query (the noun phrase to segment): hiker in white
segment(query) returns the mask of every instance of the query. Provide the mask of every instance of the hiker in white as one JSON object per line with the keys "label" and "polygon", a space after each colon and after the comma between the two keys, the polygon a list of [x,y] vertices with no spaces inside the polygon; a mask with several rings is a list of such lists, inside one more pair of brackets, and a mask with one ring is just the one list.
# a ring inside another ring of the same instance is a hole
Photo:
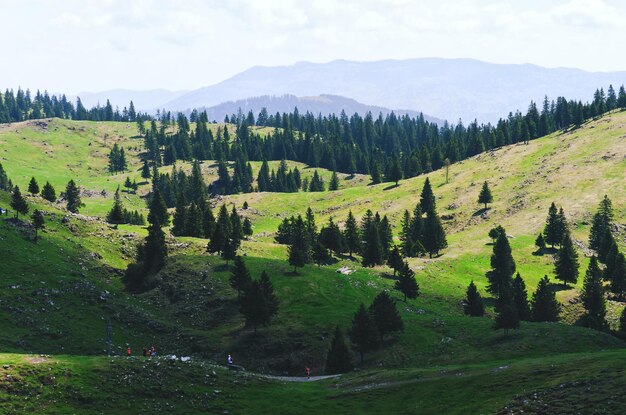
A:
{"label": "hiker in white", "polygon": [[233,364],[233,360],[231,355],[229,353],[227,360],[228,364],[231,365]]}

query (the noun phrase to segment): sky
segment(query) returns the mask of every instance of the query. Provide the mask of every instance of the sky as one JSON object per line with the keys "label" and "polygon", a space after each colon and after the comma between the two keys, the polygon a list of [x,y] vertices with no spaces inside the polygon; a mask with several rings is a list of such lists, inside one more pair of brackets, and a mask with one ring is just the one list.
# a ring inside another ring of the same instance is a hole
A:
{"label": "sky", "polygon": [[26,88],[71,93],[121,88],[139,90],[155,89],[188,90],[215,84],[253,66],[289,65],[300,61],[325,62],[337,59],[364,61],[426,57],[473,58],[496,63],[531,63],[548,67],[572,67],[592,71],[626,70],[626,55],[623,42],[626,38],[626,2],[618,0],[341,0],[300,1],[296,0],[16,0],[0,0],[0,38],[3,42],[0,64],[0,88]]}

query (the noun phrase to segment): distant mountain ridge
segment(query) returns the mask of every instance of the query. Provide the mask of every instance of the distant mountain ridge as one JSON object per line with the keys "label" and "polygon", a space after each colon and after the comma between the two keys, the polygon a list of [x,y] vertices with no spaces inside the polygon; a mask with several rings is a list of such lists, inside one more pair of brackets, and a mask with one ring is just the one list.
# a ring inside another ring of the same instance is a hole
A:
{"label": "distant mountain ridge", "polygon": [[[357,113],[363,116],[369,112],[375,117],[381,114],[386,115],[393,112],[397,115],[408,115],[412,117],[417,117],[421,114],[416,111],[397,109],[391,109],[383,107],[363,104],[355,100],[337,95],[322,94],[317,96],[298,97],[294,95],[273,96],[267,95],[222,103],[208,108],[197,108],[206,111],[209,120],[222,121],[226,115],[237,114],[240,109],[246,115],[251,110],[256,117],[262,108],[266,108],[269,114],[293,112],[295,107],[302,114],[308,111],[316,115],[320,114],[324,116],[331,114],[340,114],[343,110],[349,116]],[[443,120],[422,114],[427,121],[443,124]]]}
{"label": "distant mountain ridge", "polygon": [[116,105],[121,109],[128,107],[131,100],[137,110],[152,112],[153,110],[162,109],[164,104],[181,96],[190,91],[171,91],[164,89],[158,89],[142,91],[138,91],[125,89],[115,89],[95,93],[89,92],[82,92],[77,94],[83,104],[88,108],[98,105],[105,106],[107,98],[115,108]]}

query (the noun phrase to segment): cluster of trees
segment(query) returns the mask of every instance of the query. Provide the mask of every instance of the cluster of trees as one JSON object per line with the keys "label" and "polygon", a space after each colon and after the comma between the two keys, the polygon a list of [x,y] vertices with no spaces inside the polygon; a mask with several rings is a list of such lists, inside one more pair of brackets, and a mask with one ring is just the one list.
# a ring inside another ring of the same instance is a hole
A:
{"label": "cluster of trees", "polygon": [[108,167],[109,172],[114,173],[125,171],[127,168],[127,162],[124,148],[119,146],[115,143],[108,156],[109,160]]}
{"label": "cluster of trees", "polygon": [[107,222],[115,225],[120,224],[145,225],[145,219],[143,215],[136,210],[133,211],[125,209],[121,201],[119,186],[114,195],[114,200],[113,205],[111,209],[107,215]]}
{"label": "cluster of trees", "polygon": [[258,280],[253,280],[241,256],[236,256],[234,260],[234,266],[230,278],[230,286],[237,291],[240,305],[240,312],[244,317],[246,326],[252,326],[256,335],[258,325],[268,325],[278,311],[279,302],[274,292],[273,286],[267,273],[264,270]]}
{"label": "cluster of trees", "polygon": [[[352,324],[348,332],[352,347],[360,356],[360,361],[363,362],[365,353],[378,349],[382,344],[386,336],[402,331],[404,327],[403,322],[397,310],[395,302],[386,291],[381,291],[374,299],[371,305],[366,308],[365,304],[360,305],[352,320]],[[341,330],[337,325],[326,360],[326,370],[327,374],[344,373],[352,369],[351,354]]]}
{"label": "cluster of trees", "polygon": [[203,178],[199,162],[195,161],[192,166],[191,174],[187,175],[182,169],[178,169],[174,164],[171,174],[158,172],[157,168],[153,168],[152,177],[152,190],[151,194],[154,194],[155,189],[158,189],[163,198],[165,203],[168,208],[174,208],[177,204],[182,196],[187,202],[202,206],[205,204],[208,197],[207,187]]}
{"label": "cluster of trees", "polygon": [[13,188],[13,184],[9,177],[8,176],[2,165],[2,163],[0,163],[0,190],[7,191],[11,191]]}
{"label": "cluster of trees", "polygon": [[301,215],[285,218],[279,226],[275,239],[277,243],[289,245],[289,262],[295,269],[309,263],[314,262],[319,265],[331,262],[333,253],[337,256],[347,252],[352,257],[353,252],[361,253],[363,266],[383,265],[388,258],[392,245],[392,232],[390,223],[386,216],[382,217],[376,211],[375,215],[371,210],[367,210],[359,225],[350,210],[342,231],[331,217],[327,224],[318,231],[312,208],[308,208],[304,219]]}
{"label": "cluster of trees", "polygon": [[420,196],[420,201],[413,210],[413,215],[407,210],[405,210],[401,224],[401,230],[400,235],[402,255],[406,257],[415,257],[428,253],[431,258],[447,247],[446,235],[436,210],[436,200],[429,180],[427,177]]}
{"label": "cluster of trees", "polygon": [[207,252],[214,254],[218,254],[227,262],[236,258],[237,252],[242,240],[246,237],[252,234],[252,225],[246,217],[243,222],[234,205],[229,215],[226,205],[222,205],[220,209],[216,220],[211,226],[212,229],[209,241],[207,245]]}
{"label": "cluster of trees", "polygon": [[[66,209],[73,213],[79,213],[79,209],[84,206],[80,196],[80,190],[74,181],[70,180],[66,186],[65,192],[60,195],[66,200]],[[25,215],[29,209],[28,203],[21,193],[19,186],[15,185],[12,189],[12,197],[11,206],[14,210],[16,215],[15,217],[18,218],[20,213]],[[56,202],[56,192],[53,186],[48,181],[46,183],[41,191],[41,197],[51,202]],[[28,190],[33,196],[37,196],[40,192],[39,186],[34,176],[29,183]]]}
{"label": "cluster of trees", "polygon": [[133,102],[131,101],[128,108],[124,107],[121,111],[116,106],[114,110],[108,99],[105,106],[98,105],[88,110],[84,106],[78,97],[75,105],[64,95],[49,95],[47,91],[42,92],[36,91],[34,98],[30,91],[19,88],[16,92],[7,89],[4,94],[0,93],[0,123],[17,122],[32,119],[48,118],[53,117],[80,120],[105,121],[135,121],[140,118],[145,119],[150,118],[145,114],[139,114],[135,109]]}
{"label": "cluster of trees", "polygon": [[257,177],[258,191],[261,192],[296,192],[302,187],[302,181],[299,169],[296,167],[292,170],[288,168],[285,159],[281,160],[277,173],[274,169],[270,170],[267,160],[263,160],[262,164]]}

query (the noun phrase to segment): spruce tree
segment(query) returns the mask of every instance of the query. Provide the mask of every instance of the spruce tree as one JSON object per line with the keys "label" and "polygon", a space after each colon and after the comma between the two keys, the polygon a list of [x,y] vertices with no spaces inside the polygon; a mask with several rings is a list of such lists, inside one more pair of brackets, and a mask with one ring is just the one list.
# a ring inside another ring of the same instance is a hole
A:
{"label": "spruce tree", "polygon": [[394,182],[397,187],[399,182],[403,177],[403,172],[401,168],[397,158],[394,158],[394,159],[390,165],[386,177],[386,181],[390,182]]}
{"label": "spruce tree", "polygon": [[157,273],[165,264],[165,260],[167,256],[167,246],[165,240],[165,235],[161,228],[161,225],[158,219],[158,217],[150,212],[149,217],[150,224],[148,227],[148,236],[146,237],[143,252],[143,259],[144,276]]}
{"label": "spruce tree", "polygon": [[626,296],[626,261],[625,257],[623,253],[618,253],[615,258],[613,266],[613,275],[612,275],[610,288],[612,293],[616,295],[620,301],[623,301]]}
{"label": "spruce tree", "polygon": [[252,280],[249,272],[244,262],[242,257],[238,255],[235,258],[234,263],[234,267],[231,273],[229,281],[231,287],[236,290],[239,298],[241,298],[241,293]]}
{"label": "spruce tree", "polygon": [[330,191],[334,191],[339,189],[339,180],[336,172],[334,171],[333,171],[330,182],[329,181],[329,186],[328,190]]}
{"label": "spruce tree", "polygon": [[610,228],[613,218],[612,201],[605,195],[600,204],[596,213],[593,218],[589,238],[589,247],[598,252],[602,245],[602,241],[606,233]]}
{"label": "spruce tree", "polygon": [[427,214],[436,212],[436,202],[434,194],[428,177],[427,177],[423,186],[420,198],[420,203],[421,211]]}
{"label": "spruce tree", "polygon": [[209,242],[207,246],[207,251],[211,253],[222,253],[225,249],[231,236],[231,227],[230,218],[226,206],[223,204],[220,208],[215,226]]}
{"label": "spruce tree", "polygon": [[44,199],[49,201],[53,203],[56,201],[56,193],[54,187],[48,182],[46,182],[42,189],[41,195]]}
{"label": "spruce tree", "polygon": [[507,336],[510,329],[515,329],[519,328],[520,320],[518,312],[513,301],[512,294],[509,286],[502,291],[501,290],[496,309],[497,314],[495,319],[493,328],[497,330],[502,328]]}
{"label": "spruce tree", "polygon": [[558,320],[561,307],[556,298],[554,290],[550,286],[549,278],[545,275],[540,281],[535,292],[532,297],[531,302],[531,315],[532,321],[539,322],[547,321],[548,322],[554,322]]}
{"label": "spruce tree", "polygon": [[291,243],[288,248],[289,255],[288,260],[290,265],[294,267],[294,272],[295,274],[298,267],[302,267],[310,261],[310,248],[311,240],[305,227],[305,223],[299,215],[293,228],[294,234]]}
{"label": "spruce tree", "polygon": [[371,175],[372,185],[379,184],[382,182],[382,176],[380,166],[377,162],[375,162],[372,168]]}
{"label": "spruce tree", "polygon": [[202,237],[204,233],[203,224],[203,212],[195,203],[191,203],[191,204],[187,210],[185,217],[184,232],[185,236],[196,237]]}
{"label": "spruce tree", "polygon": [[424,248],[429,254],[430,259],[435,255],[439,256],[439,252],[447,247],[447,241],[445,233],[439,217],[436,212],[428,212],[424,224],[422,242]]}
{"label": "spruce tree", "polygon": [[257,327],[260,325],[265,325],[269,323],[272,317],[267,301],[260,283],[258,280],[253,280],[247,284],[247,285],[240,300],[240,312],[244,315],[246,326],[253,326],[255,335],[257,332]]}
{"label": "spruce tree", "polygon": [[34,240],[37,241],[38,239],[38,231],[39,229],[43,229],[45,225],[45,220],[43,214],[40,210],[36,209],[31,216],[33,228],[35,229],[35,236]]}
{"label": "spruce tree", "polygon": [[539,233],[535,241],[535,246],[537,246],[539,252],[543,252],[545,250],[546,246],[546,244],[542,233]]}
{"label": "spruce tree", "polygon": [[13,189],[12,197],[11,199],[10,206],[14,209],[15,213],[15,218],[18,219],[20,213],[24,215],[28,213],[29,208],[28,204],[26,200],[22,195],[18,186],[16,185]]}
{"label": "spruce tree", "polygon": [[488,203],[494,202],[493,201],[493,197],[490,190],[487,182],[485,181],[479,194],[478,201],[479,204],[483,204],[485,205],[485,209],[487,209]]}
{"label": "spruce tree", "polygon": [[178,199],[173,218],[171,231],[174,236],[185,236],[186,227],[187,221],[187,210],[186,201],[183,195],[180,195]]}
{"label": "spruce tree", "polygon": [[67,185],[65,191],[66,206],[67,210],[73,213],[79,213],[79,209],[84,206],[80,197],[80,191],[74,180],[70,180]]}
{"label": "spruce tree", "polygon": [[404,263],[402,256],[397,246],[394,246],[391,250],[387,259],[387,265],[393,269],[394,273],[394,278],[397,272],[403,267]]}
{"label": "spruce tree", "polygon": [[403,322],[397,310],[395,302],[386,291],[381,291],[374,299],[369,309],[379,334],[382,342],[385,335],[395,332],[403,330]]}
{"label": "spruce tree", "polygon": [[242,227],[243,233],[246,238],[252,236],[253,232],[252,224],[249,218],[245,218],[243,222]]}
{"label": "spruce tree", "polygon": [[604,297],[604,289],[601,280],[601,272],[595,255],[591,259],[585,275],[581,296],[582,301],[586,311],[583,322],[587,327],[598,330],[605,330],[608,326],[606,322],[606,303]]}
{"label": "spruce tree", "polygon": [[519,271],[516,276],[513,280],[511,294],[512,292],[512,300],[518,313],[520,320],[525,321],[531,321],[531,312],[528,300],[528,294],[526,288],[525,283],[521,276]]}
{"label": "spruce tree", "polygon": [[556,279],[562,281],[565,287],[569,283],[575,284],[577,282],[579,265],[578,260],[578,256],[572,242],[569,232],[566,232],[561,243],[561,245],[557,253],[557,257],[555,263],[555,269]]}
{"label": "spruce tree", "polygon": [[411,270],[407,261],[404,261],[401,266],[399,272],[398,279],[395,283],[395,289],[399,290],[404,296],[404,302],[406,302],[407,298],[414,299],[419,295],[419,286],[415,278],[415,274],[413,270]]}
{"label": "spruce tree", "polygon": [[379,335],[376,324],[364,304],[361,304],[353,319],[349,335],[352,344],[354,348],[360,355],[360,360],[362,364],[364,360],[364,354],[377,348],[379,344]]}
{"label": "spruce tree", "polygon": [[311,255],[313,262],[319,266],[327,264],[332,261],[332,256],[330,253],[328,248],[321,242],[319,238],[313,243],[312,251]]}
{"label": "spruce tree", "polygon": [[489,231],[488,236],[492,239],[492,243],[496,244],[495,243],[500,233],[504,233],[506,236],[506,233],[504,229],[501,225],[497,225],[499,226],[493,228]]}
{"label": "spruce tree", "polygon": [[343,235],[343,239],[345,243],[345,248],[349,251],[349,255],[352,259],[352,253],[359,251],[359,239],[358,228],[356,220],[351,211],[349,211],[347,219],[345,223]]}
{"label": "spruce tree", "polygon": [[114,224],[119,224],[124,223],[124,214],[118,187],[114,195],[114,203],[111,209],[107,215],[107,222]]}
{"label": "spruce tree", "polygon": [[148,221],[152,223],[155,220],[151,220],[150,216],[156,215],[156,219],[161,226],[168,226],[170,222],[169,215],[165,201],[159,189],[157,187],[154,191],[150,199],[149,208],[149,214]]}
{"label": "spruce tree", "polygon": [[560,233],[560,229],[558,212],[554,201],[549,208],[548,216],[546,220],[546,225],[544,229],[545,242],[553,247],[562,241]]}
{"label": "spruce tree", "polygon": [[498,235],[496,242],[493,247],[493,253],[491,257],[491,265],[492,269],[486,274],[489,281],[489,285],[488,289],[490,293],[496,296],[500,296],[503,291],[508,291],[511,285],[511,278],[516,269],[516,265],[512,255],[506,232],[503,232]]}
{"label": "spruce tree", "polygon": [[466,298],[464,306],[464,314],[474,317],[482,317],[485,311],[484,304],[481,296],[477,289],[477,288],[473,281],[471,281],[467,289],[466,294]]}
{"label": "spruce tree", "polygon": [[142,166],[141,173],[141,177],[146,180],[151,178],[151,174],[147,159],[145,159]]}
{"label": "spruce tree", "polygon": [[333,338],[326,358],[325,373],[330,375],[335,374],[346,373],[353,369],[350,352],[346,344],[343,334],[338,325],[336,326]]}
{"label": "spruce tree", "polygon": [[266,271],[262,271],[259,282],[262,291],[265,297],[266,301],[267,308],[269,312],[270,316],[274,316],[278,311],[279,301],[274,292],[273,284],[272,284]]}
{"label": "spruce tree", "polygon": [[40,191],[39,186],[35,178],[36,177],[32,177],[29,183],[28,190],[28,192],[32,194],[33,195],[37,195],[39,192]]}

